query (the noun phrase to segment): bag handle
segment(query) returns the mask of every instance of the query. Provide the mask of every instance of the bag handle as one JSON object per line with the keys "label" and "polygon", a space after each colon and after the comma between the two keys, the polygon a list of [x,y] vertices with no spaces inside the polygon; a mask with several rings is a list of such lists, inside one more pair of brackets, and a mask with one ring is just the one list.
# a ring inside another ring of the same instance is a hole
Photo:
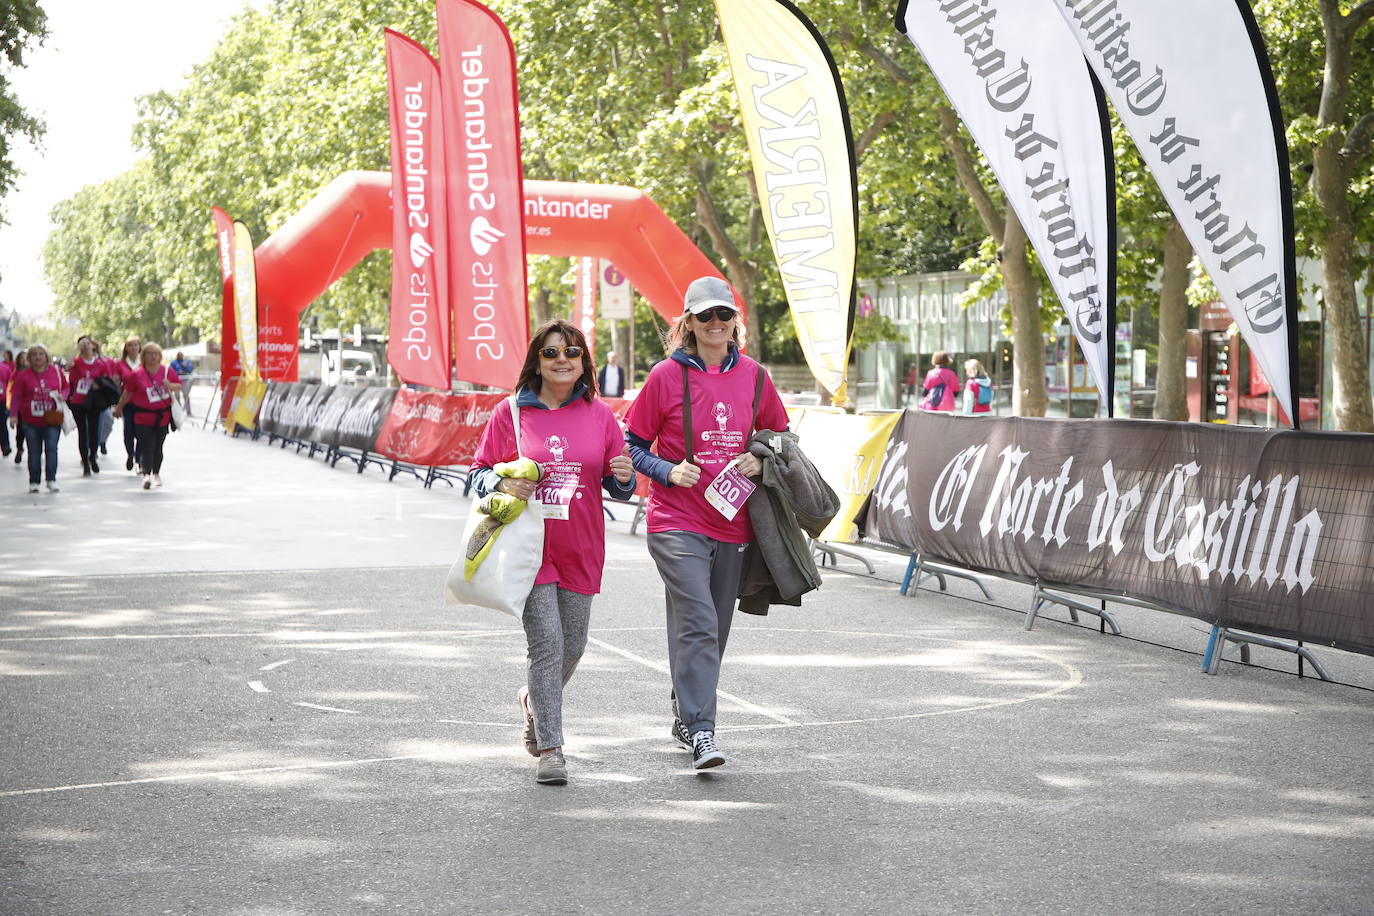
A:
{"label": "bag handle", "polygon": [[520,419],[520,408],[518,402],[517,394],[513,393],[509,398],[510,408],[517,451],[517,460],[524,455],[521,444]]}
{"label": "bag handle", "polygon": [[[685,461],[695,464],[693,444],[694,439],[691,407],[689,373],[688,366],[684,363],[679,363],[682,371],[683,385],[683,424],[685,448]],[[749,439],[751,438],[756,426],[764,374],[763,366],[759,364],[757,368]]]}

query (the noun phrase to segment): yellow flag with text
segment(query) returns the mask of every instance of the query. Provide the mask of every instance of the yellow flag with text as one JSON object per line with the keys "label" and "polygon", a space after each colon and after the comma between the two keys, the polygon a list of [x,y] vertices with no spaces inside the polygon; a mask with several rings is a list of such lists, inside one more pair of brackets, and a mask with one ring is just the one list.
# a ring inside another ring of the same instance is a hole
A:
{"label": "yellow flag with text", "polygon": [[249,230],[242,222],[234,221],[234,232],[233,279],[235,328],[239,351],[240,379],[254,382],[259,378],[256,279],[254,250]]}
{"label": "yellow flag with text", "polygon": [[873,487],[882,464],[888,442],[902,413],[894,412],[877,415],[855,415],[829,410],[804,409],[788,411],[792,429],[797,433],[802,450],[840,497],[840,510],[818,540],[851,544],[858,538],[854,520]]}
{"label": "yellow flag with text", "polygon": [[823,38],[808,19],[787,0],[715,0],[735,84],[764,217],[801,347],[812,373],[838,404],[847,401],[846,372],[853,330],[857,233],[857,186],[851,129],[840,76]]}

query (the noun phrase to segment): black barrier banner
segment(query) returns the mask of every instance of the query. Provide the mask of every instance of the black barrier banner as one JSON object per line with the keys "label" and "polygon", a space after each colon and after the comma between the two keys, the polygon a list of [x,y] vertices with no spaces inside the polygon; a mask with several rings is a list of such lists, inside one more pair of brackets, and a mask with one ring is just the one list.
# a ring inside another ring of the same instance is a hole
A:
{"label": "black barrier banner", "polygon": [[279,436],[284,435],[280,418],[280,414],[284,405],[289,402],[293,395],[293,390],[301,386],[296,383],[269,382],[267,392],[259,412],[258,425],[260,431],[266,433]]}
{"label": "black barrier banner", "polygon": [[328,423],[330,431],[326,443],[339,448],[348,448],[369,452],[376,451],[376,443],[381,427],[389,413],[396,394],[396,389],[382,387],[338,388],[328,403],[322,427]]}
{"label": "black barrier banner", "polygon": [[1374,436],[1129,420],[1055,420],[1020,418],[976,418],[908,411],[894,433],[874,490],[857,522],[864,537],[918,551],[930,559],[1051,585],[1083,588],[1141,599],[1215,624],[1374,654]]}

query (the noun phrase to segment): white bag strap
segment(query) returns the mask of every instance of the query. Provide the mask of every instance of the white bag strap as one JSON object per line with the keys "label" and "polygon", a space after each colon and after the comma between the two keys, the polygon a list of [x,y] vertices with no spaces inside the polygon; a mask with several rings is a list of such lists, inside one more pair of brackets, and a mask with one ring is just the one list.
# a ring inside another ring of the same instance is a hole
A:
{"label": "white bag strap", "polygon": [[520,418],[520,408],[518,402],[518,395],[513,393],[509,398],[510,404],[510,408],[517,450],[517,460],[524,455],[521,443]]}

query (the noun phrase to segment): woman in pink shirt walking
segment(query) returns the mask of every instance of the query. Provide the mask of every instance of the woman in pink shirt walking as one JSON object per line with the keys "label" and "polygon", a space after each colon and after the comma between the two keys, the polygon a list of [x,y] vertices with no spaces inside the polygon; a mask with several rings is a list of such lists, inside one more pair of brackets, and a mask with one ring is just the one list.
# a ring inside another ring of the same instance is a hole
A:
{"label": "woman in pink shirt walking", "polygon": [[9,412],[8,407],[8,391],[10,383],[17,372],[15,365],[13,351],[5,350],[0,361],[0,457],[7,457],[11,454],[10,439],[10,426],[7,421]]}
{"label": "woman in pink shirt walking", "polygon": [[[694,769],[719,766],[726,760],[715,739],[718,680],[740,584],[745,548],[753,539],[753,529],[743,502],[749,491],[734,474],[756,477],[762,468],[759,459],[746,451],[755,430],[787,430],[789,417],[764,367],[741,353],[745,331],[730,286],[718,277],[701,277],[691,283],[685,294],[684,313],[674,324],[667,345],[670,356],[653,367],[627,415],[626,437],[636,470],[652,478],[647,513],[647,545],[665,585],[668,649],[674,706],[673,737],[691,750]],[[717,477],[723,478],[720,486],[710,487]]]}
{"label": "woman in pink shirt walking", "polygon": [[[120,382],[122,389],[126,389],[129,377],[140,368],[141,343],[139,338],[130,336],[124,343],[120,358],[112,361],[115,376]],[[134,470],[135,466],[141,464],[132,414],[125,414],[122,423],[122,431],[124,444],[126,451],[126,470]]]}
{"label": "woman in pink shirt walking", "polygon": [[27,368],[19,372],[12,384],[11,403],[14,411],[8,422],[16,428],[21,421],[28,450],[29,493],[38,493],[41,479],[45,474],[49,493],[57,493],[58,448],[63,426],[57,402],[66,400],[68,393],[67,379],[60,369],[52,363],[48,350],[40,344],[29,347]]}
{"label": "woman in pink shirt walking", "polygon": [[468,479],[479,497],[528,501],[523,511],[539,511],[545,519],[543,563],[523,610],[522,621],[527,639],[527,683],[518,696],[525,723],[525,750],[538,758],[536,781],[557,786],[567,782],[566,760],[562,752],[562,694],[585,649],[592,597],[600,591],[605,552],[604,518],[599,491],[603,488],[616,499],[628,499],[635,490],[634,474],[617,421],[607,404],[597,399],[595,368],[583,333],[569,322],[555,320],[540,326],[533,335],[516,386],[520,430],[519,451],[509,401],[498,404],[481,436]]}
{"label": "woman in pink shirt walking", "polygon": [[70,390],[69,403],[77,426],[79,451],[82,463],[84,477],[100,471],[98,460],[99,451],[101,410],[87,408],[87,399],[97,378],[111,375],[111,369],[106,360],[99,356],[94,340],[89,335],[82,335],[77,342],[77,352],[71,363],[69,375]]}
{"label": "woman in pink shirt walking", "polygon": [[114,411],[115,416],[131,414],[141,463],[140,471],[143,476],[142,489],[162,486],[160,472],[163,461],[163,448],[172,420],[172,399],[181,386],[176,372],[162,365],[162,350],[158,344],[150,342],[142,347],[140,368],[126,376],[125,385]]}

